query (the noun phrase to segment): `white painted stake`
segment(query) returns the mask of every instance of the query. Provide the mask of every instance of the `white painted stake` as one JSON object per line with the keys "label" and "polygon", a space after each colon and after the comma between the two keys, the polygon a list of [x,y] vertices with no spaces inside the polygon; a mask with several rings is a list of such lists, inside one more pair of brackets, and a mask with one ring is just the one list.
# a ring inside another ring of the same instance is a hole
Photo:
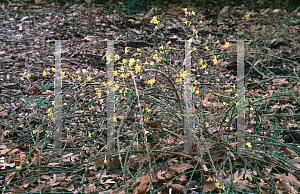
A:
{"label": "white painted stake", "polygon": [[237,43],[237,149],[239,153],[245,149],[245,111],[244,107],[245,99],[244,76],[244,40],[238,40]]}
{"label": "white painted stake", "polygon": [[185,108],[184,123],[185,137],[184,152],[188,154],[192,154],[192,131],[191,131],[193,127],[192,126],[193,117],[192,110],[192,100],[191,81],[191,52],[192,52],[191,48],[191,44],[189,41],[185,40],[185,59],[184,63],[185,69],[186,74],[184,78],[184,83],[185,93],[184,91],[185,99]]}
{"label": "white painted stake", "polygon": [[108,54],[107,61],[107,81],[108,79],[107,86],[107,93],[108,91],[107,98],[107,147],[107,151],[108,155],[114,153],[115,151],[115,122],[114,120],[115,116],[114,111],[115,113],[114,93],[114,41],[112,40],[108,40],[107,45],[107,50]]}

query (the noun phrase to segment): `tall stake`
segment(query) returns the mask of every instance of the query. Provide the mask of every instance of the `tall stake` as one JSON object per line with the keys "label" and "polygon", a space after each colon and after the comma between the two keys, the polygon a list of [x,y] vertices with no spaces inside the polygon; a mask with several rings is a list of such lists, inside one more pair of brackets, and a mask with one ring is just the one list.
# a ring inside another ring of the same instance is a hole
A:
{"label": "tall stake", "polygon": [[191,46],[191,42],[186,40],[185,43],[185,59],[184,63],[185,69],[184,85],[185,91],[184,93],[185,97],[185,108],[184,123],[185,137],[184,152],[188,154],[192,154],[192,133],[191,131],[193,127],[192,126],[192,121],[193,117],[192,112],[192,100],[191,81],[191,51],[192,53]]}

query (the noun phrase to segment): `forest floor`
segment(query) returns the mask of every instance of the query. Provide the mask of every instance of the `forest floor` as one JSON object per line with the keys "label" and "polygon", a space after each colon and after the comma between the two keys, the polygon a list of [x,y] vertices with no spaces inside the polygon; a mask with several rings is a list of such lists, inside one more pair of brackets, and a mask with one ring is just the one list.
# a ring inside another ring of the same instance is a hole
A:
{"label": "forest floor", "polygon": [[[0,189],[5,193],[140,193],[298,193],[300,189],[300,65],[300,14],[296,6],[272,3],[265,1],[226,4],[215,1],[206,4],[196,3],[179,5],[164,3],[154,6],[150,3],[142,5],[133,0],[134,4],[130,7],[126,2],[99,4],[69,4],[63,5],[44,3],[33,5],[13,3],[13,8],[0,12],[0,130]],[[244,70],[245,126],[242,131],[237,129],[237,89],[242,90],[237,84],[237,40],[244,40]],[[107,122],[108,88],[113,85],[115,89],[114,105],[115,153],[106,152],[108,139],[107,128],[111,122]],[[183,115],[188,94],[183,88],[191,88],[193,117],[191,153],[185,149],[186,126]],[[191,77],[191,87],[187,87],[184,82],[189,74],[184,71],[186,40],[192,40]],[[114,82],[110,83],[107,71],[107,40],[114,40]],[[56,97],[58,89],[54,90],[54,77],[62,77],[61,97]],[[57,133],[60,139],[62,150],[54,150]],[[62,116],[54,112],[54,106],[58,107],[61,98]],[[237,131],[244,142],[242,146],[236,136]],[[59,133],[55,132],[60,121],[62,125]]]}

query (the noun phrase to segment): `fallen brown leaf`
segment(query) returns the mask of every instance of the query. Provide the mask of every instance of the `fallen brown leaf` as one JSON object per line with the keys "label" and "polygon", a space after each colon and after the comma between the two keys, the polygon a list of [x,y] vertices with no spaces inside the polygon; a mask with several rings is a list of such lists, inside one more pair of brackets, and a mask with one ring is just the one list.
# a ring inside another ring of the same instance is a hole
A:
{"label": "fallen brown leaf", "polygon": [[183,10],[181,9],[182,5],[179,5],[181,6],[170,8],[168,9],[166,13],[170,15],[176,15],[177,16],[179,14],[183,13]]}

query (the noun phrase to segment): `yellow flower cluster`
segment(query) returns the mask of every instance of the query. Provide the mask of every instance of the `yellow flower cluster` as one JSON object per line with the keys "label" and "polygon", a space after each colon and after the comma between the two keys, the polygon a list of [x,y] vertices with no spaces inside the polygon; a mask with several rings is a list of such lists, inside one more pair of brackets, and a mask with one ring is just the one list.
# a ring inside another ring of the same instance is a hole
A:
{"label": "yellow flower cluster", "polygon": [[184,8],[185,14],[186,15],[190,15],[188,16],[194,15],[195,17],[195,12],[194,11],[190,12],[187,11],[187,8]]}
{"label": "yellow flower cluster", "polygon": [[152,80],[148,80],[147,83],[148,84],[152,85],[150,86],[153,87],[151,86],[155,83],[155,79],[150,79]]}
{"label": "yellow flower cluster", "polygon": [[28,74],[25,72],[24,71],[23,75],[24,76],[19,79],[24,80],[24,77],[28,79],[29,79],[30,76],[31,78],[30,74]]}
{"label": "yellow flower cluster", "polygon": [[149,22],[154,24],[158,25],[154,27],[157,28],[159,27],[159,22],[161,22],[157,20],[157,16],[153,16],[153,19]]}

